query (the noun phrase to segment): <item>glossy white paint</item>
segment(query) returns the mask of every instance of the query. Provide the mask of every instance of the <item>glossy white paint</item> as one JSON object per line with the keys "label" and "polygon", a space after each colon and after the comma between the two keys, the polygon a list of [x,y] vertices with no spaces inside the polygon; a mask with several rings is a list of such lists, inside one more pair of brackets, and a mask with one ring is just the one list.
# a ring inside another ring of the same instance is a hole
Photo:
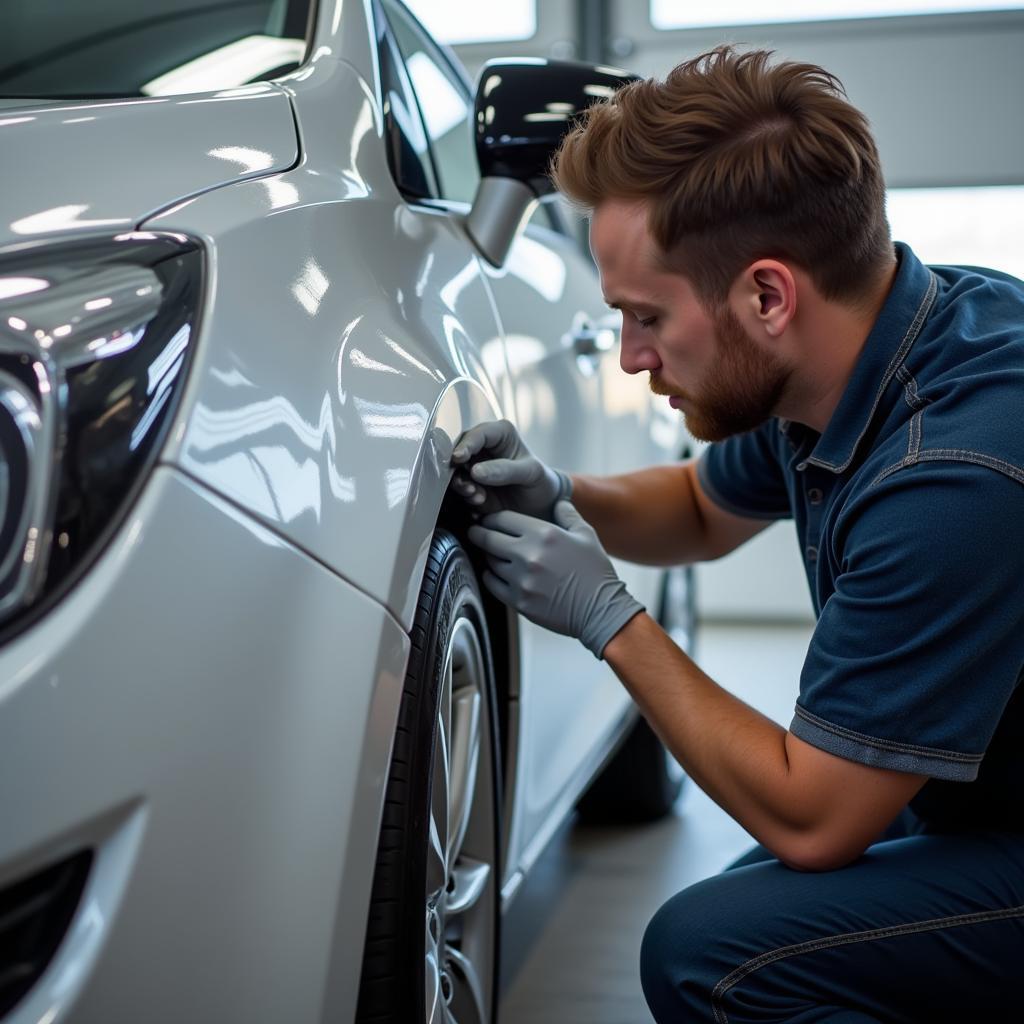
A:
{"label": "glossy white paint", "polygon": [[317,22],[312,56],[314,60],[326,54],[351,65],[358,75],[372,84],[377,78],[377,58],[373,43],[375,35],[371,0],[319,0],[317,7]]}
{"label": "glossy white paint", "polygon": [[[314,95],[308,128],[301,96],[297,102],[301,135],[327,139],[294,171],[205,195],[146,223],[149,228],[185,232],[205,240],[217,283],[206,312],[196,364],[180,419],[185,432],[167,456],[379,600],[409,628],[430,536],[450,477],[448,458],[457,436],[472,423],[498,414],[501,399],[490,373],[504,373],[503,344],[477,258],[457,223],[442,212],[406,205],[392,185],[376,132],[380,120],[350,66],[322,58],[308,81]],[[326,86],[358,103],[334,105],[333,131],[318,133]]]}
{"label": "glossy white paint", "polygon": [[42,852],[44,860],[76,855],[83,848],[91,849],[94,855],[87,886],[81,897],[81,906],[62,944],[37,985],[27,994],[10,1019],[29,1022],[66,1020],[95,968],[107,940],[135,866],[148,817],[148,808],[141,800],[114,807],[94,819],[74,822],[68,832],[46,844],[42,850],[34,850],[26,865],[29,874],[36,863],[36,857]]}
{"label": "glossy white paint", "polygon": [[299,156],[295,128],[288,98],[280,86],[267,83],[195,96],[84,101],[53,101],[31,105],[18,112],[10,99],[0,106],[0,179],[8,184],[0,192],[0,244],[89,232],[111,234],[130,229],[151,212],[189,196],[236,181],[272,173],[293,165]]}
{"label": "glossy white paint", "polygon": [[[341,1020],[351,1016],[362,940],[376,835],[366,825],[378,812],[409,640],[385,610],[206,489],[166,467],[156,471],[124,531],[83,582],[46,621],[0,651],[0,676],[5,682],[0,717],[0,862],[5,880],[26,864],[43,862],[85,841],[114,842],[134,819],[144,833],[135,853],[118,860],[119,878],[94,881],[91,918],[102,950],[69,1018],[77,1022],[145,1020],[157,1024],[212,1020],[317,1021],[329,977],[337,987]],[[9,1017],[11,1024],[36,1024],[31,1002]],[[82,978],[70,986],[44,985],[40,990],[74,999]],[[119,911],[107,890],[127,888]],[[50,970],[51,983],[60,978],[60,962]],[[89,975],[90,958],[75,965]]]}

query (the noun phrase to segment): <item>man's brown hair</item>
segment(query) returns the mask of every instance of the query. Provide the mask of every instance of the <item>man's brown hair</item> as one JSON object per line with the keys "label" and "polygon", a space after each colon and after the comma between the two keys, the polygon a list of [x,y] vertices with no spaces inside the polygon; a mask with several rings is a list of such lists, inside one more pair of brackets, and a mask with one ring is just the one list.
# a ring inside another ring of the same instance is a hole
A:
{"label": "man's brown hair", "polygon": [[607,198],[647,200],[648,226],[666,265],[688,277],[707,306],[721,305],[738,273],[758,258],[777,258],[795,263],[809,274],[823,297],[855,306],[868,299],[893,258],[879,157],[866,117],[848,102],[839,79],[814,64],[786,62],[770,66],[771,51],[740,52],[724,45],[677,66],[663,82],[651,78],[625,85],[609,101],[593,106],[565,138],[553,162],[551,175],[557,187],[577,204],[592,210]]}

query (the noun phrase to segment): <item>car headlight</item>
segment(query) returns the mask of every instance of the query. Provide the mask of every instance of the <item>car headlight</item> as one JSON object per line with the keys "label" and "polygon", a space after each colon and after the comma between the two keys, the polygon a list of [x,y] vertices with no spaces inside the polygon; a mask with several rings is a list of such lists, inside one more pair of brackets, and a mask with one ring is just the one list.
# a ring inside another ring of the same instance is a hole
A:
{"label": "car headlight", "polygon": [[106,239],[56,245],[42,243],[0,254],[0,641],[62,596],[114,532],[160,449],[186,369],[199,308],[202,277],[202,250],[182,235],[137,232]]}

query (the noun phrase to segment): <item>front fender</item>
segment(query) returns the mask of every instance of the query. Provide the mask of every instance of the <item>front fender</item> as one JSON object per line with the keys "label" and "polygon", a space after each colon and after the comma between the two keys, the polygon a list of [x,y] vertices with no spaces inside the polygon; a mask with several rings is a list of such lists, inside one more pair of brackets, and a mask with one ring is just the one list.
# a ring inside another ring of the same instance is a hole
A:
{"label": "front fender", "polygon": [[321,181],[301,167],[287,174],[210,193],[161,218],[154,226],[195,235],[206,244],[210,279],[191,376],[165,458],[250,513],[387,608],[406,629],[410,629],[429,542],[450,479],[449,458],[454,442],[469,425],[513,412],[505,346],[487,282],[464,235],[447,215],[411,208],[383,186],[326,198]]}

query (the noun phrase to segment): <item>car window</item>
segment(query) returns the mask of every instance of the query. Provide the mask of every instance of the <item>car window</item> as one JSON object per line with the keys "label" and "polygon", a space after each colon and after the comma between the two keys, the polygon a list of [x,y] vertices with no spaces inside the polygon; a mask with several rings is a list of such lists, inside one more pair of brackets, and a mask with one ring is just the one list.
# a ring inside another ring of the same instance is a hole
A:
{"label": "car window", "polygon": [[[404,5],[396,0],[381,0],[382,13],[386,18],[396,45],[425,128],[432,162],[421,152],[418,159],[428,168],[432,167],[436,175],[436,197],[472,204],[480,178],[472,116],[474,102],[471,89],[452,61]],[[529,223],[564,235],[569,233],[566,225],[550,204],[544,202],[535,208]]]}
{"label": "car window", "polygon": [[386,21],[378,10],[376,23],[377,45],[383,107],[384,126],[388,163],[397,186],[409,198],[438,198],[440,194],[436,172],[420,110],[405,63]]}
{"label": "car window", "polygon": [[440,196],[445,199],[471,203],[479,181],[472,116],[473,99],[466,83],[440,48],[404,6],[394,0],[381,0],[412,83],[427,132],[439,181]]}
{"label": "car window", "polygon": [[145,0],[104,0],[103,4],[73,0],[0,0],[0,97],[78,98],[170,95],[222,89],[279,76],[298,67],[305,59],[310,33],[312,0],[244,0],[232,4],[217,0]]}

